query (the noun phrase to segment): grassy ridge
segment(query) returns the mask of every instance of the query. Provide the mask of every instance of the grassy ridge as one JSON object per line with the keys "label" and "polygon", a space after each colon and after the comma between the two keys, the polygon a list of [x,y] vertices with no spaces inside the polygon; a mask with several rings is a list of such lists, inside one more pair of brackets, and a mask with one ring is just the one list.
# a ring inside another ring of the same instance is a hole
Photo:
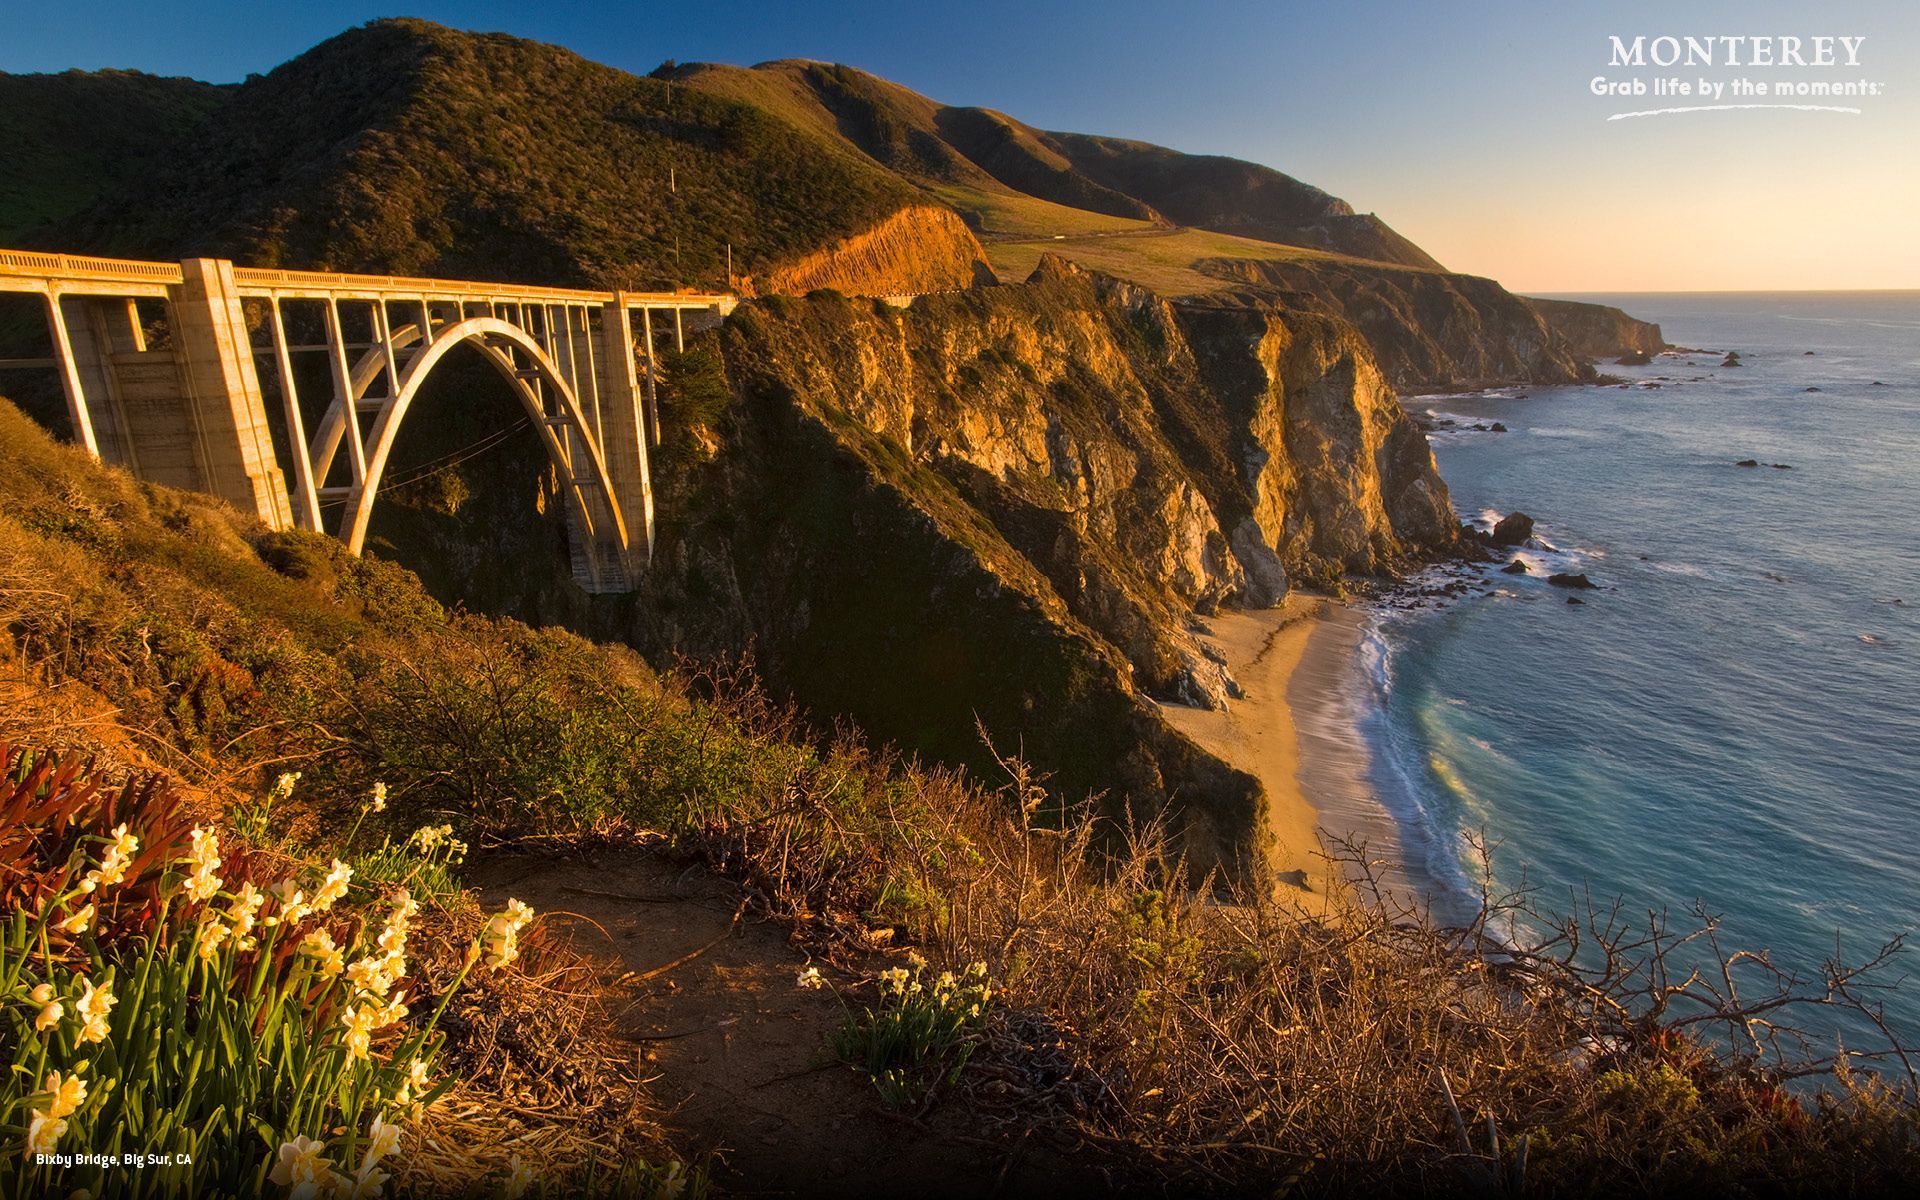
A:
{"label": "grassy ridge", "polygon": [[165,167],[118,197],[41,235],[40,241],[133,255],[221,254],[256,263],[626,286],[675,282],[724,284],[724,247],[731,241],[737,271],[756,271],[855,233],[917,198],[916,190],[870,163],[756,108],[595,64],[562,49],[500,35],[469,34],[402,19],[352,29],[239,88],[202,129],[178,145]]}

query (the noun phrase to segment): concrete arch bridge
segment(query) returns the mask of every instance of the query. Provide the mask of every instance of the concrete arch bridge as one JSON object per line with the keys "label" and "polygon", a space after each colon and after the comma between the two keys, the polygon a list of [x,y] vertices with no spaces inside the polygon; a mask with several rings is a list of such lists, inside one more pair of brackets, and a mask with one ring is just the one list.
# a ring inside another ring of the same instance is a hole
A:
{"label": "concrete arch bridge", "polygon": [[[686,332],[721,321],[738,301],[728,294],[610,292],[460,281],[245,268],[217,259],[147,262],[0,250],[0,291],[41,296],[53,352],[49,359],[0,359],[0,368],[53,369],[60,375],[76,440],[98,459],[125,467],[142,479],[223,496],[277,529],[294,527],[331,532],[359,554],[397,436],[430,374],[455,347],[471,346],[499,372],[523,406],[557,473],[565,500],[574,578],[589,593],[632,591],[651,556],[654,529],[648,448],[658,444],[656,337],[684,349]],[[261,377],[278,397],[271,420]]]}

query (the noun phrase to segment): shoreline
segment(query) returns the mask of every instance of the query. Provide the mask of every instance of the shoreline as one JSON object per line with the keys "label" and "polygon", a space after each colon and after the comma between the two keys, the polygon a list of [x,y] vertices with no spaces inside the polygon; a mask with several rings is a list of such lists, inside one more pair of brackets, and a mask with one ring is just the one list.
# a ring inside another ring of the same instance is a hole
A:
{"label": "shoreline", "polygon": [[1202,639],[1222,654],[1245,694],[1222,712],[1168,706],[1161,710],[1168,721],[1209,751],[1261,780],[1267,794],[1268,856],[1279,898],[1320,910],[1338,893],[1370,903],[1357,865],[1339,859],[1347,846],[1364,847],[1383,897],[1397,904],[1415,904],[1424,892],[1409,876],[1396,824],[1371,787],[1371,752],[1358,726],[1362,702],[1357,652],[1366,617],[1356,606],[1332,598],[1295,593],[1275,609],[1225,611],[1207,619],[1212,633]]}

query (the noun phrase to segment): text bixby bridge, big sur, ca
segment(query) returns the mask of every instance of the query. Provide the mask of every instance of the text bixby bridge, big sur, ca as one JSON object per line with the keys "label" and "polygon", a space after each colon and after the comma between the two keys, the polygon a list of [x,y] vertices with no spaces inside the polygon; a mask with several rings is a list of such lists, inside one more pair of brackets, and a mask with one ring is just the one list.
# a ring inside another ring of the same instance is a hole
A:
{"label": "text bixby bridge, big sur, ca", "polygon": [[[0,360],[1,367],[56,369],[65,391],[75,439],[92,454],[150,481],[220,495],[277,528],[330,530],[358,554],[365,541],[375,499],[400,428],[431,370],[456,346],[473,346],[501,373],[525,408],[555,467],[565,499],[574,576],[590,592],[631,591],[651,554],[654,516],[647,447],[658,444],[656,333],[683,349],[686,330],[719,320],[737,301],[726,294],[608,292],[431,279],[243,268],[215,258],[164,264],[0,249],[0,291],[43,296],[54,355],[42,360]],[[279,395],[278,420],[270,420],[261,382],[263,375]]]}

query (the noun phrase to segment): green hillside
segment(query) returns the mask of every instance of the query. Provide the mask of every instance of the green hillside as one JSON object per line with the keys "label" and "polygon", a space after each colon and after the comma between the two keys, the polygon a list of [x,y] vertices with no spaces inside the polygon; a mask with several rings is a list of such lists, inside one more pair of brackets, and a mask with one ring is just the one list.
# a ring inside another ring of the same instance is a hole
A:
{"label": "green hillside", "polygon": [[759,108],[601,66],[555,46],[407,21],[383,21],[349,31],[235,90],[229,103],[172,154],[165,170],[41,234],[40,242],[131,255],[224,254],[254,263],[601,284],[724,283],[726,244],[742,273],[786,261],[861,230],[921,197],[914,188],[840,145],[805,133]]}
{"label": "green hillside", "polygon": [[182,78],[161,78],[133,71],[67,72],[56,75],[0,75],[0,231],[0,245],[11,246],[38,227],[79,210],[152,170],[167,151],[201,127],[232,90]]}
{"label": "green hillside", "polygon": [[[900,85],[842,65],[781,59],[748,69],[712,63],[673,67],[667,74],[703,91],[758,105],[821,135],[835,135],[868,158],[941,195],[985,233],[1029,237],[1088,232],[1085,217],[1067,218],[1068,211],[1108,218],[1108,229],[1135,224],[1175,224],[1427,269],[1439,264],[1372,215],[1356,215],[1344,201],[1265,166],[1225,157],[1191,155],[1142,142],[1042,131],[990,109],[945,106]],[[1020,197],[1043,207],[1009,205],[1008,196]]]}

